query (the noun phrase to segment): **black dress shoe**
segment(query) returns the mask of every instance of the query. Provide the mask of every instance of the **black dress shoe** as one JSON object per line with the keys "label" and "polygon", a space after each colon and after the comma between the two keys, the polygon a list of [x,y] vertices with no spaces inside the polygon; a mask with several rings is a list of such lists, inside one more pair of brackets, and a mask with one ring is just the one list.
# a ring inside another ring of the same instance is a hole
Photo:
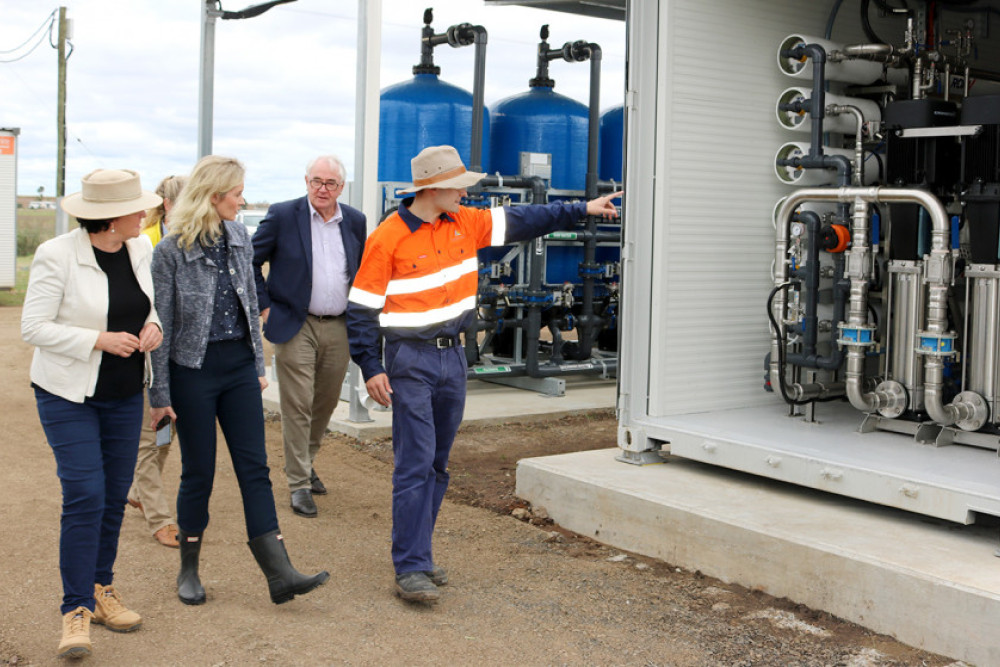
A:
{"label": "black dress shoe", "polygon": [[308,489],[301,489],[292,492],[291,497],[291,506],[294,513],[305,517],[312,518],[317,516],[317,508],[312,498],[312,492]]}
{"label": "black dress shoe", "polygon": [[319,478],[317,474],[313,470],[310,480],[311,485],[311,489],[312,494],[317,495],[327,495],[328,492],[325,486]]}

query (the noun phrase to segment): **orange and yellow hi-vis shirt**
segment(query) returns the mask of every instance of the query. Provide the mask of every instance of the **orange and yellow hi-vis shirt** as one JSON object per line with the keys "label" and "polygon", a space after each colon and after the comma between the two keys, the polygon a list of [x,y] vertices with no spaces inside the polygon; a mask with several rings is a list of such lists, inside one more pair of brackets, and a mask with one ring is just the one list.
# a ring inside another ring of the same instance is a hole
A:
{"label": "orange and yellow hi-vis shirt", "polygon": [[534,205],[485,209],[462,207],[455,214],[444,214],[432,225],[410,213],[405,203],[384,221],[367,239],[363,258],[348,297],[348,328],[352,358],[360,367],[366,380],[384,371],[380,359],[378,340],[379,330],[389,340],[404,338],[426,340],[442,337],[455,338],[475,320],[479,264],[477,254],[478,249],[529,239],[555,230],[571,228],[586,214],[586,203]]}

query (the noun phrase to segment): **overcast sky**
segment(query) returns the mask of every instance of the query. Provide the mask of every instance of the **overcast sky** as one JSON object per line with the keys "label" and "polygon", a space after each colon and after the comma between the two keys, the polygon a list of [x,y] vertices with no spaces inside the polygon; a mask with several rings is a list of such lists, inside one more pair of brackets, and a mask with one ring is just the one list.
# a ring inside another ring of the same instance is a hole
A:
{"label": "overcast sky", "polygon": [[[304,194],[304,164],[316,153],[340,154],[353,178],[357,11],[356,0],[297,0],[252,19],[217,21],[213,152],[240,158],[247,165],[246,197],[249,202],[285,200]],[[140,171],[145,188],[152,190],[164,175],[187,172],[196,160],[201,0],[66,0],[67,15],[73,21],[72,54],[68,61],[66,194],[78,191],[81,176],[96,168],[131,168]],[[534,72],[539,27],[550,23],[550,45],[583,39],[602,45],[602,110],[621,103],[624,83],[625,23],[520,7],[487,7],[478,0],[383,0],[381,88],[412,78],[411,67],[418,62],[423,9],[433,6],[436,32],[463,21],[487,27],[486,105],[524,91]],[[0,41],[0,127],[19,127],[18,194],[33,194],[43,185],[47,195],[55,192],[57,54],[45,37],[35,51],[17,47],[30,38],[57,6],[41,0],[3,0]],[[441,79],[472,92],[473,48],[437,47],[434,60],[441,68]],[[549,65],[556,91],[587,104],[590,67],[557,60]],[[222,0],[223,10],[239,10],[259,0]]]}

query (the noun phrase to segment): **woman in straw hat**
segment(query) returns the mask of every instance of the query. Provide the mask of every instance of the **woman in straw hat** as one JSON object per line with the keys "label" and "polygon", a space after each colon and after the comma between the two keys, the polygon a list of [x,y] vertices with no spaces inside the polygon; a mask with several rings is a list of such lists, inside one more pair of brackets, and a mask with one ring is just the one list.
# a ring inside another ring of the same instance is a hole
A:
{"label": "woman in straw hat", "polygon": [[160,345],[163,335],[153,303],[150,241],[139,233],[146,209],[161,203],[158,195],[142,190],[138,173],[126,170],[96,170],[82,178],[82,191],[64,198],[62,208],[77,219],[81,227],[42,244],[34,256],[22,316],[22,337],[35,347],[30,373],[41,423],[54,453],[63,493],[60,544],[60,568],[63,584],[63,633],[58,655],[77,658],[90,653],[89,623],[93,621],[120,633],[139,629],[142,617],[125,607],[111,581],[127,493],[131,483],[143,413],[143,388],[149,366],[146,356]]}
{"label": "woman in straw hat", "polygon": [[175,420],[181,452],[182,472],[177,504],[181,566],[177,581],[180,601],[193,605],[205,603],[206,595],[198,574],[202,537],[209,521],[208,506],[214,479],[216,456],[216,420],[222,428],[241,490],[249,547],[267,578],[272,602],[279,604],[315,589],[329,578],[327,571],[308,577],[292,568],[279,530],[266,455],[261,391],[267,386],[249,234],[243,224],[234,221],[243,202],[244,167],[235,159],[208,155],[197,163],[171,213],[169,234],[155,248],[152,270],[159,314],[163,322],[164,343],[154,356],[154,381],[150,391],[152,422],[168,415]]}
{"label": "woman in straw hat", "polygon": [[[128,503],[143,513],[147,528],[159,544],[173,548],[178,548],[177,535],[178,531],[171,506],[163,489],[162,472],[167,457],[171,449],[172,431],[169,424],[163,424],[158,431],[150,424],[145,424],[142,430],[133,483],[128,495]],[[162,179],[155,191],[162,199],[162,203],[148,211],[142,231],[150,240],[155,248],[166,232],[166,217],[178,198],[186,180],[184,176],[171,175]],[[145,404],[145,411],[149,409],[148,399]]]}

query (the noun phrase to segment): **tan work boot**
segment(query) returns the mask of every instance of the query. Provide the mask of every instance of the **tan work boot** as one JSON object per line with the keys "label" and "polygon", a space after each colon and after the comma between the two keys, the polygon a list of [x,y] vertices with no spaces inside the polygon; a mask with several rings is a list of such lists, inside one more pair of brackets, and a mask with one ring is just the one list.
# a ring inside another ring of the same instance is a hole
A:
{"label": "tan work boot", "polygon": [[95,583],[95,591],[94,595],[96,604],[93,619],[93,623],[103,625],[110,630],[118,632],[128,632],[136,630],[141,627],[142,620],[140,615],[127,609],[121,601],[119,593],[114,589],[113,585],[103,586]]}
{"label": "tan work boot", "polygon": [[62,637],[58,650],[58,656],[62,658],[82,658],[91,654],[90,629],[90,622],[93,615],[91,611],[85,607],[81,606],[63,616],[63,628]]}

